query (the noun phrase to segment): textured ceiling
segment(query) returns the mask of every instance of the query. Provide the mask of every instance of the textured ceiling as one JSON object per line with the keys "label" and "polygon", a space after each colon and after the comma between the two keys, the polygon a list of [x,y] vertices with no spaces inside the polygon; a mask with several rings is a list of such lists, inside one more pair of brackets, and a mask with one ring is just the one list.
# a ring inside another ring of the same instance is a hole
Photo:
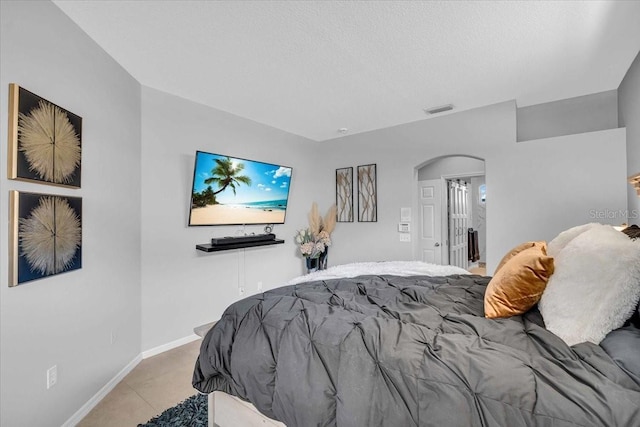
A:
{"label": "textured ceiling", "polygon": [[351,134],[427,118],[422,109],[451,103],[459,111],[515,98],[518,107],[616,89],[640,48],[640,1],[549,1],[545,2],[441,1],[408,2],[404,1],[113,1],[53,0],[57,5],[142,84],[316,140],[340,137],[339,128],[348,128]]}

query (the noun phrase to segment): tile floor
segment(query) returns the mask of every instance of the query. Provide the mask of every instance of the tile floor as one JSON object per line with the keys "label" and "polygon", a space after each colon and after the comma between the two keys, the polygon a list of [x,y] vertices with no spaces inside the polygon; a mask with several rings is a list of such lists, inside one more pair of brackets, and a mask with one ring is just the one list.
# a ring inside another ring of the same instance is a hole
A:
{"label": "tile floor", "polygon": [[77,426],[79,427],[135,427],[139,424],[143,423],[198,392],[190,385],[195,361],[199,352],[201,339],[190,343],[141,361]]}
{"label": "tile floor", "polygon": [[477,274],[479,275],[486,276],[486,264],[484,263],[479,263],[468,269],[469,272],[473,274]]}

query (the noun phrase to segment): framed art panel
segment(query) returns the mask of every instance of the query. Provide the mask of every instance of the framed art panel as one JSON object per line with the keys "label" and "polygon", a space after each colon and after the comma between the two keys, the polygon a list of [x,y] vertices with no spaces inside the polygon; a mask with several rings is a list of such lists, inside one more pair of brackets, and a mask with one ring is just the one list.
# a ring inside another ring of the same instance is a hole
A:
{"label": "framed art panel", "polygon": [[358,191],[358,222],[377,222],[377,177],[376,164],[361,165],[357,167]]}
{"label": "framed art panel", "polygon": [[353,205],[353,167],[348,167],[346,168],[336,169],[336,198],[337,218],[337,222],[354,222]]}
{"label": "framed art panel", "polygon": [[81,148],[82,118],[13,83],[9,87],[8,178],[75,188],[81,188]]}
{"label": "framed art panel", "polygon": [[22,192],[13,190],[10,193],[10,225],[9,286],[11,287],[35,280],[78,269],[82,267],[82,198]]}

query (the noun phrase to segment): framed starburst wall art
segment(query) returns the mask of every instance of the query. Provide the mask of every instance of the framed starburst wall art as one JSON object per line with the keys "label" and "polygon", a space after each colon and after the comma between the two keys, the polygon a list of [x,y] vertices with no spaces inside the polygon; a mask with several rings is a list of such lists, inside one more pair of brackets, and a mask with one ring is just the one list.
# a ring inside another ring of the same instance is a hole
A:
{"label": "framed starburst wall art", "polygon": [[15,84],[9,84],[9,99],[8,178],[75,188],[81,188],[81,148],[82,118]]}
{"label": "framed starburst wall art", "polygon": [[22,192],[11,190],[10,195],[10,230],[9,283],[11,287],[42,278],[78,269],[82,267],[82,198],[74,197]]}

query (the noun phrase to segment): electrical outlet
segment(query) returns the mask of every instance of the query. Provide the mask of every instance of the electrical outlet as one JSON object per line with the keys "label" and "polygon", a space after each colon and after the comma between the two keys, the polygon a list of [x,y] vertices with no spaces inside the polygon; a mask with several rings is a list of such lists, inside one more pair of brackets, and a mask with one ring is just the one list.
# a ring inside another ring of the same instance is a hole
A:
{"label": "electrical outlet", "polygon": [[411,240],[411,235],[406,233],[400,233],[399,236],[399,240],[402,242],[410,242]]}
{"label": "electrical outlet", "polygon": [[54,386],[57,382],[57,365],[54,365],[46,371],[47,385],[47,389],[49,389]]}
{"label": "electrical outlet", "polygon": [[242,296],[245,294],[245,288],[242,286],[241,286],[237,289],[239,289],[239,295]]}
{"label": "electrical outlet", "polygon": [[257,289],[258,291],[262,291],[263,289],[263,283],[262,281],[258,281],[257,284]]}

